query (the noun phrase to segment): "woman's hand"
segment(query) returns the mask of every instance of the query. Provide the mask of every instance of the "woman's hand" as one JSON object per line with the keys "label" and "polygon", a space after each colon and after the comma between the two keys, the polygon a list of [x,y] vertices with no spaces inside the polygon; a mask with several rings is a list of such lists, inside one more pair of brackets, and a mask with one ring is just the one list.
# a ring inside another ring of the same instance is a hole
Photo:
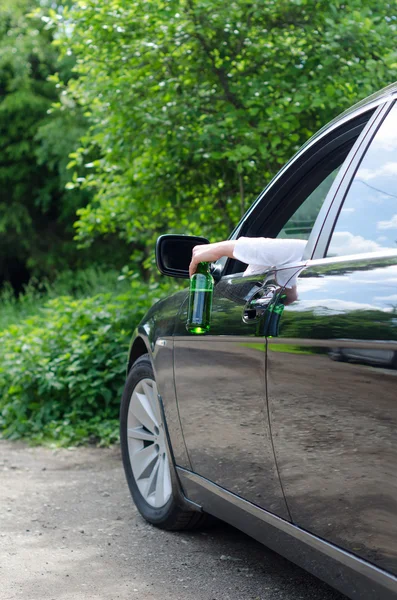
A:
{"label": "woman's hand", "polygon": [[224,256],[233,258],[233,251],[236,242],[233,240],[228,240],[215,243],[198,245],[193,248],[191,261],[189,267],[189,272],[190,278],[196,271],[197,265],[201,262],[213,262]]}

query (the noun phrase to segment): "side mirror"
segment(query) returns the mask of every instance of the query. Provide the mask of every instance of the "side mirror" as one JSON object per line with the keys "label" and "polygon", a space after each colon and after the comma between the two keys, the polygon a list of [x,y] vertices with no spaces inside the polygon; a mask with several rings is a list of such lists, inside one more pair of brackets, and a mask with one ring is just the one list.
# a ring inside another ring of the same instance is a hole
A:
{"label": "side mirror", "polygon": [[210,242],[204,237],[170,234],[159,236],[156,243],[156,261],[159,271],[164,275],[181,278],[185,278],[189,279],[189,266],[191,259],[193,247],[200,244],[206,244]]}

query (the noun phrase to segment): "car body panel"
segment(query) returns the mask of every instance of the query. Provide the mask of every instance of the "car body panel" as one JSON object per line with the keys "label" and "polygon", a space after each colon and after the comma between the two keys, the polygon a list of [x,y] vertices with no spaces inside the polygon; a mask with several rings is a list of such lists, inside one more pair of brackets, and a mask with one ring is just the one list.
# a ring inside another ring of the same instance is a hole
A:
{"label": "car body panel", "polygon": [[[397,311],[390,299],[396,289],[397,275],[397,251],[394,256],[340,260],[325,259],[302,270],[297,283],[298,300],[286,307],[280,321],[279,337],[268,339],[268,394],[271,426],[278,467],[293,522],[302,528],[372,562],[383,569],[397,574],[397,393],[397,372],[392,369],[381,369],[369,364],[368,357],[375,353],[397,351]],[[345,348],[357,348],[356,364],[330,361],[329,353],[343,344]],[[360,352],[366,352],[365,360],[359,361]]]}
{"label": "car body panel", "polygon": [[395,600],[397,592],[397,578],[343,550],[256,506],[192,472],[177,467],[178,475],[187,496],[201,505],[205,511],[231,524],[285,557],[328,583],[354,600]]}
{"label": "car body panel", "polygon": [[[373,345],[370,349],[366,348],[362,348],[360,340],[341,340],[341,342],[346,343],[346,345],[333,347],[328,354],[333,360],[348,361],[367,364],[374,366],[385,366],[395,368],[397,368],[397,351],[392,349],[386,349],[385,345],[379,340],[379,346]],[[389,346],[395,347],[394,342]]]}
{"label": "car body panel", "polygon": [[[170,441],[175,461],[179,465],[189,469],[191,465],[187,452],[181,426],[175,392],[173,358],[174,334],[175,322],[180,306],[187,297],[187,290],[182,290],[154,304],[145,316],[134,333],[130,346],[128,371],[132,365],[136,354],[133,349],[137,347],[142,354],[147,352],[151,359],[168,426]],[[142,350],[142,341],[145,345]]]}
{"label": "car body panel", "polygon": [[[214,292],[210,335],[199,336],[191,335],[186,331],[187,303],[182,304],[175,328],[174,351],[175,385],[180,416],[186,444],[193,470],[229,490],[287,519],[289,516],[276,467],[267,414],[265,370],[265,337],[258,335],[257,323],[243,323],[242,318],[244,308],[250,296],[258,292],[258,277],[246,278],[241,276],[225,278],[216,284]],[[259,285],[272,285],[272,273],[265,282],[261,281]]]}

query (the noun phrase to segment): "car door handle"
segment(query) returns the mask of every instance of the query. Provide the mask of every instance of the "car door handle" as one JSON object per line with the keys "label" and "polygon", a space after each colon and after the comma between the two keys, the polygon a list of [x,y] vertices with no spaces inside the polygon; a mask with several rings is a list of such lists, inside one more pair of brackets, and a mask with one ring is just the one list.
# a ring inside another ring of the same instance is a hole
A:
{"label": "car door handle", "polygon": [[260,300],[245,307],[243,314],[243,321],[247,323],[253,322],[259,320],[264,314],[269,306],[271,302],[271,297],[270,299],[266,299]]}
{"label": "car door handle", "polygon": [[253,323],[259,321],[264,315],[273,301],[276,291],[276,286],[270,286],[265,288],[262,288],[253,295],[247,302],[244,307],[242,320],[246,323]]}

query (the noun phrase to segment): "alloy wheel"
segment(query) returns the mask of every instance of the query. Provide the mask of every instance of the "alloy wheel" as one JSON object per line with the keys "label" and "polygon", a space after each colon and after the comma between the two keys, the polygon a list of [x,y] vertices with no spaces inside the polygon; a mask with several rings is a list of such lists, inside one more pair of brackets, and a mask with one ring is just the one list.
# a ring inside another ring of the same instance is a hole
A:
{"label": "alloy wheel", "polygon": [[145,377],[139,381],[133,391],[129,404],[127,425],[128,447],[130,462],[135,481],[142,496],[149,505],[155,508],[159,508],[165,505],[171,496],[172,491],[170,467],[166,449],[166,438],[159,405],[157,387],[155,381]]}

